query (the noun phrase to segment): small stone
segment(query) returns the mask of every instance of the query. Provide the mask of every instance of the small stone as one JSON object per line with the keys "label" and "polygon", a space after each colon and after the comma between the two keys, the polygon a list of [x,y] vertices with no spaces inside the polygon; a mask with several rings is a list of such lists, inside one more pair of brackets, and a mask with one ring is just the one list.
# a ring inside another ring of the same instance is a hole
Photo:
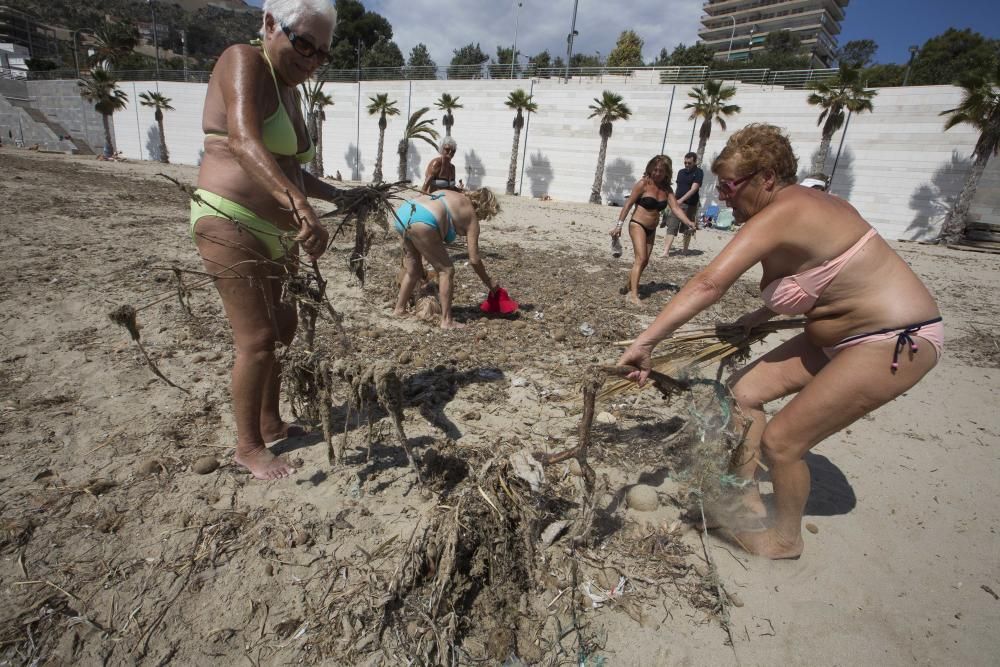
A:
{"label": "small stone", "polygon": [[617,418],[609,412],[602,411],[595,418],[598,423],[607,424],[614,424],[617,422]]}
{"label": "small stone", "polygon": [[457,363],[464,363],[469,361],[470,357],[469,353],[463,350],[458,352],[454,355],[454,361]]}
{"label": "small stone", "polygon": [[579,461],[576,459],[570,459],[568,463],[569,472],[573,475],[578,477],[582,477],[583,473]]}
{"label": "small stone", "polygon": [[204,474],[208,474],[216,470],[220,466],[218,461],[213,455],[208,455],[200,458],[195,461],[192,468],[196,473],[204,475]]}
{"label": "small stone", "polygon": [[481,413],[476,410],[465,413],[461,418],[466,421],[477,421],[481,419]]}
{"label": "small stone", "polygon": [[730,601],[733,606],[738,607],[743,607],[744,603],[737,593],[733,592],[727,592]]}
{"label": "small stone", "polygon": [[710,572],[710,568],[706,564],[699,562],[694,564],[693,568],[698,576],[703,578],[708,576]]}
{"label": "small stone", "polygon": [[815,524],[811,523],[807,523],[805,526],[808,531],[813,534],[817,534],[819,531],[819,529]]}
{"label": "small stone", "polygon": [[293,537],[293,546],[307,546],[310,542],[311,538],[308,532],[302,529],[295,530]]}
{"label": "small stone", "polygon": [[157,459],[148,459],[140,464],[139,469],[139,473],[143,476],[147,476],[159,474],[164,468],[161,462]]}
{"label": "small stone", "polygon": [[264,569],[264,574],[269,577],[274,575],[274,569],[272,564],[271,563],[266,563]]}
{"label": "small stone", "polygon": [[627,493],[626,497],[628,508],[640,511],[652,511],[657,509],[658,505],[658,499],[656,489],[647,485],[638,484],[631,487]]}
{"label": "small stone", "polygon": [[403,364],[407,364],[411,362],[413,358],[412,352],[408,350],[405,350],[399,354],[398,359],[398,363]]}
{"label": "small stone", "polygon": [[551,334],[552,339],[557,342],[561,342],[566,340],[566,334],[565,330],[561,329],[555,329]]}

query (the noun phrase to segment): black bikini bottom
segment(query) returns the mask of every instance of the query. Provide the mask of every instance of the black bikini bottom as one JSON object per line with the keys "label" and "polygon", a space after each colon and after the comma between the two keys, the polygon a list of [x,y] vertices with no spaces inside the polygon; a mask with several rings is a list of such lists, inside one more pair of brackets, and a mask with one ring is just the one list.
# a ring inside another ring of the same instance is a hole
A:
{"label": "black bikini bottom", "polygon": [[647,243],[652,243],[655,237],[657,229],[655,225],[651,228],[647,227],[641,223],[634,219],[630,219],[630,224],[635,224],[639,226],[644,230],[646,237]]}

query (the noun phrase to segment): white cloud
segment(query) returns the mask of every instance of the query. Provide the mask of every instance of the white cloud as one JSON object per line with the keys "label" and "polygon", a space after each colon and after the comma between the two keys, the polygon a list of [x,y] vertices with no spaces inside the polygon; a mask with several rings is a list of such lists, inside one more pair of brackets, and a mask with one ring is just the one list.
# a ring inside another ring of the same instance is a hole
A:
{"label": "white cloud", "polygon": [[[470,43],[479,43],[484,52],[494,58],[498,44],[509,47],[514,39],[515,0],[469,2],[441,0],[363,0],[366,8],[384,16],[393,26],[395,41],[406,58],[415,44],[425,43],[438,66],[448,65],[455,49]],[[613,48],[621,30],[633,29],[645,42],[643,56],[646,61],[654,59],[662,48],[673,49],[678,43],[695,44],[704,0],[633,0],[608,3],[597,0],[579,0],[576,28],[579,33],[574,42],[574,53],[600,54],[605,59]],[[522,0],[518,21],[517,40],[519,54],[532,55],[546,49],[553,56],[565,57],[573,10],[573,0]]]}

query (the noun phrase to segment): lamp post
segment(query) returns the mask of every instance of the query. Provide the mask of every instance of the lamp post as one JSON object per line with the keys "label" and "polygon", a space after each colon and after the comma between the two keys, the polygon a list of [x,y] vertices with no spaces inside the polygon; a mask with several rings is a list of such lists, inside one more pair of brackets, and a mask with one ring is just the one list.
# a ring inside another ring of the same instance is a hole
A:
{"label": "lamp post", "polygon": [[158,41],[155,8],[154,0],[148,0],[151,9],[153,26],[153,34],[155,53],[156,80],[159,81],[160,75],[160,67],[159,56]]}
{"label": "lamp post", "polygon": [[911,69],[912,64],[915,57],[919,51],[919,47],[916,45],[911,45],[909,48],[910,56],[904,76],[904,79],[902,85],[905,86],[907,85]]}
{"label": "lamp post", "polygon": [[752,61],[752,51],[754,35],[757,29],[757,24],[752,24],[750,28],[749,34],[748,49],[748,54],[747,59]]}
{"label": "lamp post", "polygon": [[731,58],[732,46],[735,34],[736,26],[736,20],[734,16],[731,15],[727,17],[732,21],[732,27],[731,36],[727,53],[727,63]]}
{"label": "lamp post", "polygon": [[518,24],[519,10],[522,6],[522,2],[518,1],[515,8],[515,24],[513,45],[512,52],[511,79],[515,78],[515,69],[517,54],[517,40]]}
{"label": "lamp post", "polygon": [[72,31],[73,52],[74,58],[74,62],[77,80],[80,78],[80,70],[78,56],[77,38],[80,31],[79,29]]}
{"label": "lamp post", "polygon": [[569,77],[570,65],[572,56],[573,46],[573,40],[575,36],[579,34],[575,27],[576,20],[577,16],[578,0],[574,0],[574,5],[571,24],[571,30],[567,37],[568,48],[567,49],[567,57],[565,77],[567,84]]}

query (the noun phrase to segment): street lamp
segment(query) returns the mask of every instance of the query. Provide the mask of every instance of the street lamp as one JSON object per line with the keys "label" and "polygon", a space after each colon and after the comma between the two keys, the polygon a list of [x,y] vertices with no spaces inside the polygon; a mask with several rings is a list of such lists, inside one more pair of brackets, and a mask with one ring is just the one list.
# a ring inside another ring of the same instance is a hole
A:
{"label": "street lamp", "polygon": [[517,42],[518,22],[519,10],[522,6],[522,2],[516,2],[515,13],[515,25],[513,46],[512,53],[511,78],[515,78],[515,68],[517,52],[516,48]]}
{"label": "street lamp", "polygon": [[80,29],[72,31],[73,52],[74,58],[74,63],[76,72],[76,76],[79,80],[80,76],[80,70],[78,56],[77,38],[80,31]]}
{"label": "street lamp", "polygon": [[754,35],[757,29],[757,24],[752,24],[750,28],[749,34],[748,49],[748,54],[747,59],[752,61],[752,51]]}
{"label": "street lamp", "polygon": [[735,34],[736,26],[736,21],[734,16],[731,15],[727,17],[733,22],[731,36],[729,44],[729,48],[727,54],[727,62],[731,59],[732,46]]}
{"label": "street lamp", "polygon": [[916,45],[911,45],[909,48],[910,56],[905,73],[904,78],[902,85],[905,86],[907,85],[911,69],[912,64],[915,57],[919,51],[919,47]]}
{"label": "street lamp", "polygon": [[571,30],[567,37],[567,41],[568,45],[567,50],[567,58],[565,75],[567,83],[568,83],[573,46],[573,40],[575,36],[579,34],[575,27],[576,20],[577,16],[578,0],[574,0],[574,5],[571,24]]}
{"label": "street lamp", "polygon": [[155,8],[154,0],[148,0],[152,13],[153,31],[156,65],[156,80],[159,81],[160,75],[160,67],[159,56],[158,41]]}

